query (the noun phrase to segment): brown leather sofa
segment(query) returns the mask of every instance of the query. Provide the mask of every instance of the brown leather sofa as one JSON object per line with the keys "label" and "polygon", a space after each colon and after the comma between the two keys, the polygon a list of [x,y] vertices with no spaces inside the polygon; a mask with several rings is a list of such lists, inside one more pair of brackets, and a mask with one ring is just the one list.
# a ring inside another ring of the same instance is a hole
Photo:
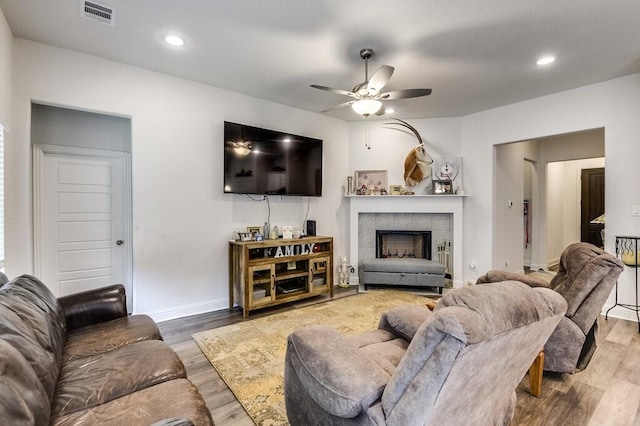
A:
{"label": "brown leather sofa", "polygon": [[199,391],[186,377],[185,367],[174,351],[164,343],[155,321],[145,315],[127,316],[124,286],[115,285],[57,299],[43,283],[28,274],[3,283],[7,277],[0,276],[0,400],[0,424],[23,425],[149,425],[154,423],[208,425],[214,424]]}

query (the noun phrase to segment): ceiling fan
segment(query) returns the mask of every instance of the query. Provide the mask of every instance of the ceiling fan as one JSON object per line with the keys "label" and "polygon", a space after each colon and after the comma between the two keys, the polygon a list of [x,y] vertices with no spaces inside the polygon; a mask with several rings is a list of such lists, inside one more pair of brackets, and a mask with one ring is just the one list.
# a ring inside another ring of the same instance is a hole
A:
{"label": "ceiling fan", "polygon": [[372,114],[380,115],[385,113],[381,101],[388,100],[394,100],[412,98],[431,95],[432,89],[412,89],[398,90],[384,93],[380,92],[389,81],[394,71],[393,67],[386,65],[382,65],[369,79],[368,72],[368,60],[374,55],[374,51],[369,48],[365,48],[360,51],[360,56],[365,62],[365,81],[356,85],[351,91],[339,89],[313,84],[310,87],[354,98],[355,99],[321,111],[323,113],[339,108],[347,106],[351,106],[354,111],[362,116],[367,117]]}

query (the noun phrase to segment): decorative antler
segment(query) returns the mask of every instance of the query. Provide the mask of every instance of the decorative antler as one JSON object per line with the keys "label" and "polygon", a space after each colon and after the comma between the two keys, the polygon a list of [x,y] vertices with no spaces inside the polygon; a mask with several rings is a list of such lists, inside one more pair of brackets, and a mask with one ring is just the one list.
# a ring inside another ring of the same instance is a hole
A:
{"label": "decorative antler", "polygon": [[410,130],[416,137],[420,145],[424,145],[424,144],[421,137],[419,133],[413,126],[406,122],[400,119],[394,117],[390,117],[393,119],[399,121],[399,123],[392,122],[388,123],[384,123],[387,125],[395,125],[404,127]]}
{"label": "decorative antler", "polygon": [[404,174],[405,182],[408,187],[413,187],[426,178],[431,178],[431,165],[434,161],[428,153],[427,153],[422,139],[418,131],[410,124],[398,118],[393,117],[391,118],[399,122],[384,123],[390,125],[401,126],[411,131],[415,136],[420,144],[414,146],[406,157],[404,163]]}

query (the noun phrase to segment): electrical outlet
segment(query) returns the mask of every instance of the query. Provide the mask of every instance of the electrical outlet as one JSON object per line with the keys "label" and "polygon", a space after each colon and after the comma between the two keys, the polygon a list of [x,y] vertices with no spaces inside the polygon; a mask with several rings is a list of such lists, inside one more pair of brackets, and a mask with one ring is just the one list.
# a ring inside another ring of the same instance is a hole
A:
{"label": "electrical outlet", "polygon": [[640,205],[632,205],[632,216],[640,216]]}

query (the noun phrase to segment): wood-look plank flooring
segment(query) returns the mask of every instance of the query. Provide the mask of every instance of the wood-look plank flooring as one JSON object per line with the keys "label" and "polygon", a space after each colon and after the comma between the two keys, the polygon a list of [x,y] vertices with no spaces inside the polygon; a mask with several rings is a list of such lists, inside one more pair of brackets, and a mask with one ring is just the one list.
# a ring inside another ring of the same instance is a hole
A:
{"label": "wood-look plank flooring", "polygon": [[[637,323],[611,318],[607,321],[601,316],[599,323],[598,347],[589,366],[583,371],[572,375],[545,373],[541,395],[537,398],[528,394],[528,377],[524,378],[517,390],[518,403],[512,425],[621,425],[640,426],[640,336]],[[216,425],[253,425],[253,422],[192,339],[191,334],[243,321],[241,312],[224,310],[159,323],[164,339],[178,354],[186,366],[189,378],[198,388],[204,398]],[[252,312],[250,319],[287,309],[291,309],[328,299],[320,296],[309,301]],[[336,297],[344,297],[356,294],[355,289],[336,291]],[[471,390],[482,398],[482,389]]]}

